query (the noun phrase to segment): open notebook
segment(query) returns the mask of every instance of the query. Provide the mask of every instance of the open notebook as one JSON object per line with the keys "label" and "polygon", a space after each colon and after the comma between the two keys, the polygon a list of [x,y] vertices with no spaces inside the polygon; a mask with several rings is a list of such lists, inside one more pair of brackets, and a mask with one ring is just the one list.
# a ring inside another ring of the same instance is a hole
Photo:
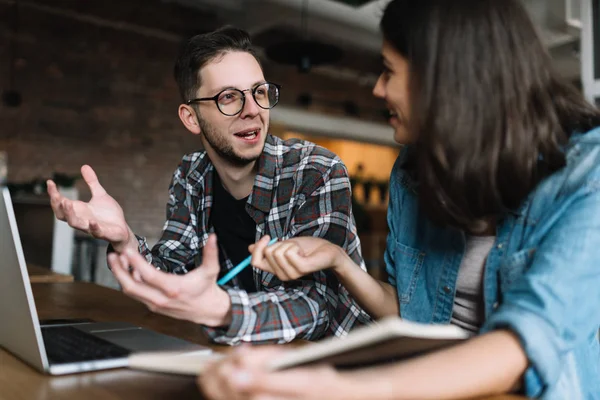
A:
{"label": "open notebook", "polygon": [[[351,368],[387,362],[407,358],[430,351],[455,344],[468,338],[469,333],[453,325],[433,325],[416,323],[403,320],[397,317],[389,317],[371,325],[357,328],[343,338],[333,337],[292,349],[270,364],[270,369],[278,370],[315,363],[328,363],[340,368]],[[209,362],[224,357],[220,354],[187,354],[168,352],[159,353],[139,353],[129,357],[129,368],[181,374],[198,375]]]}

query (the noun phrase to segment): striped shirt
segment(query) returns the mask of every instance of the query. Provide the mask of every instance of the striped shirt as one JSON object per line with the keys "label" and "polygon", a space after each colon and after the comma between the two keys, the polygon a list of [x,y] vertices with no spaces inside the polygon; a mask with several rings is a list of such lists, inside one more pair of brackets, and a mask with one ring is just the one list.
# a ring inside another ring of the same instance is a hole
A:
{"label": "striped shirt", "polygon": [[[365,268],[351,207],[351,188],[346,167],[336,155],[325,149],[312,143],[295,139],[284,141],[268,134],[262,155],[257,161],[258,169],[253,188],[246,205],[246,210],[256,223],[256,241],[267,234],[281,240],[299,236],[321,237],[342,247],[357,264]],[[207,334],[214,342],[233,345],[242,342],[258,342],[285,343],[297,338],[314,340],[327,336],[344,336],[357,324],[362,325],[372,320],[356,303],[330,270],[320,271],[292,282],[282,282],[272,274],[253,268],[253,275],[258,292],[250,294],[239,288],[239,282],[235,278],[225,287],[231,299],[232,321],[229,326],[221,328],[203,327]],[[202,263],[202,251],[213,228],[209,222],[213,196],[213,174],[215,170],[206,153],[202,151],[185,155],[174,174],[170,187],[166,221],[161,238],[151,250],[143,238],[139,238],[140,251],[150,263],[162,270],[183,275]],[[226,254],[220,268],[231,269],[233,264]]]}

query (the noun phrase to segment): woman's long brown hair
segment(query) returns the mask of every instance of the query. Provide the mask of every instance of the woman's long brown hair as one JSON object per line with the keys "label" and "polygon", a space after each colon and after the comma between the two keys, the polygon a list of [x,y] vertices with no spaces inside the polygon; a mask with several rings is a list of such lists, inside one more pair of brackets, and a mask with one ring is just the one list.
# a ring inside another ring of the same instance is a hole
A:
{"label": "woman's long brown hair", "polygon": [[412,153],[412,170],[418,182],[420,202],[427,214],[437,223],[465,228],[474,226],[482,220],[499,216],[508,210],[517,208],[542,179],[565,165],[564,147],[573,133],[586,131],[600,124],[600,114],[572,85],[556,75],[551,66],[551,60],[524,8],[515,0],[394,0],[386,8],[380,24],[384,37],[409,62],[411,78],[411,116],[409,124],[418,139]]}

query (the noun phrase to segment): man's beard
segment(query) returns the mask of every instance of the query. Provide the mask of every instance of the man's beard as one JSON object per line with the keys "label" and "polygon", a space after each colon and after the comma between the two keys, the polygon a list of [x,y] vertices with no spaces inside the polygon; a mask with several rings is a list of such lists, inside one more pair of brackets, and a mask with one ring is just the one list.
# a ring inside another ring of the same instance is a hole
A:
{"label": "man's beard", "polygon": [[260,156],[260,154],[252,157],[244,157],[236,154],[231,144],[227,143],[226,139],[220,136],[215,128],[209,123],[201,118],[197,118],[200,127],[202,131],[202,134],[210,146],[217,154],[220,157],[227,162],[234,166],[241,167],[245,166],[257,160]]}

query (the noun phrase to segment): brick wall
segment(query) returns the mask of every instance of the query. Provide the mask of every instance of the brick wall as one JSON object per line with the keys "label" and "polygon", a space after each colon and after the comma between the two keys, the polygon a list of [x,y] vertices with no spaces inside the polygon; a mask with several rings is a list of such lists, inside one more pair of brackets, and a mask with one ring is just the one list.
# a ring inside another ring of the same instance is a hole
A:
{"label": "brick wall", "polygon": [[[212,29],[223,22],[158,1],[133,1],[98,0],[82,2],[61,0],[39,2],[54,7],[88,7],[80,13],[91,12],[105,19],[125,20],[159,29],[166,34],[137,33],[62,15],[53,15],[40,9],[21,7],[19,27],[15,82],[24,102],[18,109],[0,105],[0,150],[8,151],[9,181],[22,182],[38,177],[47,179],[54,171],[76,174],[83,163],[91,164],[107,190],[123,207],[129,223],[136,232],[145,236],[158,237],[164,221],[164,209],[170,177],[182,155],[200,148],[199,139],[187,132],[177,117],[178,94],[171,74],[179,39],[194,31]],[[7,88],[11,14],[10,4],[0,0],[0,89]],[[294,69],[268,66],[265,70],[276,77],[276,81],[294,90],[282,99],[282,103],[293,103],[300,88],[310,84],[307,77],[298,77]],[[370,89],[341,82],[327,84],[321,79],[314,79],[314,89],[323,88],[329,96],[339,93],[353,93],[360,104],[370,97]],[[87,187],[81,180],[77,185],[84,200],[89,198]]]}
{"label": "brick wall", "polygon": [[[123,207],[131,227],[141,234],[156,237],[164,221],[164,207],[170,177],[182,154],[199,148],[198,138],[188,133],[177,118],[178,96],[171,74],[177,43],[159,39],[151,40],[146,37],[28,10],[22,10],[16,67],[16,86],[23,96],[23,104],[18,108],[0,107],[0,148],[8,151],[9,181],[22,182],[38,177],[48,178],[54,170],[74,175],[85,162],[92,165],[105,187]],[[0,25],[2,40],[0,60],[7,60],[8,26]],[[81,180],[77,185],[83,198],[89,198],[87,187]],[[8,63],[2,62],[0,73],[5,88]],[[6,6],[2,16],[7,16]]]}

